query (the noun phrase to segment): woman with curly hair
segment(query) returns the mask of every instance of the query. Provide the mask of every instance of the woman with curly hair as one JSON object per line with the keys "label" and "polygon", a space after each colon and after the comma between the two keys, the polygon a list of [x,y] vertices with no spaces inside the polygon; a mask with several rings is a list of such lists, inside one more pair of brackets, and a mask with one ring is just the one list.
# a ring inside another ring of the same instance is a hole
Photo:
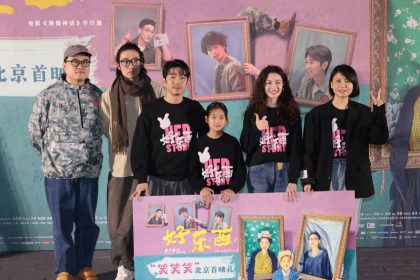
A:
{"label": "woman with curly hair", "polygon": [[297,180],[300,176],[302,151],[302,134],[300,113],[299,108],[292,94],[286,74],[279,66],[269,65],[262,70],[257,79],[252,93],[250,102],[244,114],[243,127],[240,140],[243,149],[247,156],[246,162],[249,167],[248,180],[248,188],[250,193],[265,192],[286,192],[288,200],[296,200]]}

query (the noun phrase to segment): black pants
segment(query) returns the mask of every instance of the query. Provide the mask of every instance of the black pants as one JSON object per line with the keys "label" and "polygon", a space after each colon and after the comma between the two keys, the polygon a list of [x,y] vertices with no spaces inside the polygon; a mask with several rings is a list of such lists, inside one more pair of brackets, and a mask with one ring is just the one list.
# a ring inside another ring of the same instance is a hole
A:
{"label": "black pants", "polygon": [[127,269],[134,270],[134,263],[133,258],[134,254],[133,233],[133,217],[132,204],[129,198],[136,188],[137,182],[133,177],[114,177],[109,173],[108,179],[107,198],[108,206],[107,210],[108,229],[111,241],[111,256],[112,262],[119,266],[122,265]]}

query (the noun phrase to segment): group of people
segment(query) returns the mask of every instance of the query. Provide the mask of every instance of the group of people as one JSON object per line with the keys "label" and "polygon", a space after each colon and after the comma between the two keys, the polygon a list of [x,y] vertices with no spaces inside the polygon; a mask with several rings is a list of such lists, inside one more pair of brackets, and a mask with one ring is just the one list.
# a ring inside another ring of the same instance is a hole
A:
{"label": "group of people", "polygon": [[[108,226],[111,242],[111,258],[118,267],[117,279],[134,279],[133,246],[133,217],[131,200],[143,195],[184,195],[198,193],[206,204],[212,203],[217,193],[226,204],[247,184],[249,192],[285,192],[288,200],[296,200],[297,183],[303,169],[302,183],[305,192],[323,190],[354,190],[357,199],[374,194],[368,151],[368,144],[384,144],[389,139],[384,104],[379,94],[371,94],[373,109],[349,99],[359,94],[357,75],[352,67],[345,65],[335,67],[329,80],[329,90],[332,100],[311,110],[306,116],[303,137],[299,107],[294,98],[285,72],[278,66],[270,65],[262,69],[255,83],[244,117],[240,141],[223,131],[228,121],[228,110],[222,102],[212,102],[205,111],[200,103],[183,96],[187,88],[191,73],[187,64],[180,59],[168,60],[163,67],[163,85],[150,80],[144,65],[145,57],[137,44],[127,42],[119,48],[115,57],[116,77],[109,89],[103,93],[88,80],[91,54],[84,45],[71,45],[64,51],[63,74],[58,81],[37,95],[29,123],[30,140],[42,159],[42,170],[45,177],[45,191],[53,222],[57,280],[83,279],[92,280],[97,279],[92,267],[93,254],[99,231],[95,221],[95,213],[98,194],[98,179],[102,161],[101,147],[103,134],[108,138],[110,166],[107,193]],[[246,165],[242,155],[246,153]]]}

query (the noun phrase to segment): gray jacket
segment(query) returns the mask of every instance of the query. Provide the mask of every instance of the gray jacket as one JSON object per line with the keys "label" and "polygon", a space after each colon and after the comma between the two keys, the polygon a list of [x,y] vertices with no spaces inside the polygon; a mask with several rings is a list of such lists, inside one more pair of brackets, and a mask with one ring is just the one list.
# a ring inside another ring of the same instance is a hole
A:
{"label": "gray jacket", "polygon": [[99,128],[99,101],[101,94],[101,90],[87,80],[83,86],[76,86],[66,83],[64,74],[59,80],[37,95],[34,104],[28,127],[30,140],[37,153],[42,156],[42,169],[44,176],[48,178],[65,179],[86,177],[94,178],[99,176],[102,160],[101,147],[102,143],[101,132]]}

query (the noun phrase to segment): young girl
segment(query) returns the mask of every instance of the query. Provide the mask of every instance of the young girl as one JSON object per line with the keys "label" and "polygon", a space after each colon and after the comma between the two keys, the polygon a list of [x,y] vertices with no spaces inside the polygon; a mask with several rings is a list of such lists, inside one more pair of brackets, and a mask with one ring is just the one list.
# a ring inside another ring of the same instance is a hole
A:
{"label": "young girl", "polygon": [[[369,153],[369,144],[385,144],[388,139],[388,128],[385,113],[385,105],[381,99],[380,92],[376,95],[371,94],[373,105],[373,112],[369,107],[353,101],[349,99],[359,95],[359,85],[355,70],[349,66],[344,64],[334,67],[329,80],[329,92],[333,96],[332,100],[311,110],[305,117],[304,142],[304,169],[302,181],[305,191],[328,191],[355,190],[355,198],[364,198],[374,194],[374,190],[370,166]],[[358,211],[362,201],[358,199],[356,207]]]}
{"label": "young girl", "polygon": [[207,205],[214,200],[213,194],[221,194],[221,200],[226,203],[230,201],[235,193],[239,191],[244,185],[246,174],[246,168],[239,143],[237,139],[223,131],[228,119],[228,114],[226,106],[222,103],[218,102],[214,102],[207,106],[205,119],[209,127],[209,132],[198,139],[193,151],[190,169],[191,173],[190,181],[193,187]]}
{"label": "young girl", "polygon": [[133,279],[134,275],[133,250],[133,219],[132,204],[129,200],[130,195],[135,189],[138,181],[134,179],[130,164],[130,153],[137,119],[144,106],[163,94],[164,90],[162,86],[151,81],[144,67],[144,57],[137,45],[130,43],[125,43],[118,51],[116,55],[116,77],[111,88],[102,95],[100,108],[102,128],[109,140],[110,173],[108,177],[107,203],[108,209],[108,228],[111,241],[111,259],[118,267],[118,274],[116,279]]}
{"label": "young girl", "polygon": [[246,163],[249,167],[248,180],[249,192],[286,192],[289,200],[296,199],[297,180],[300,176],[301,165],[302,143],[300,111],[293,97],[286,74],[279,66],[270,65],[263,69],[258,77],[252,93],[250,103],[244,115],[243,128],[240,139],[242,147],[247,155]]}

